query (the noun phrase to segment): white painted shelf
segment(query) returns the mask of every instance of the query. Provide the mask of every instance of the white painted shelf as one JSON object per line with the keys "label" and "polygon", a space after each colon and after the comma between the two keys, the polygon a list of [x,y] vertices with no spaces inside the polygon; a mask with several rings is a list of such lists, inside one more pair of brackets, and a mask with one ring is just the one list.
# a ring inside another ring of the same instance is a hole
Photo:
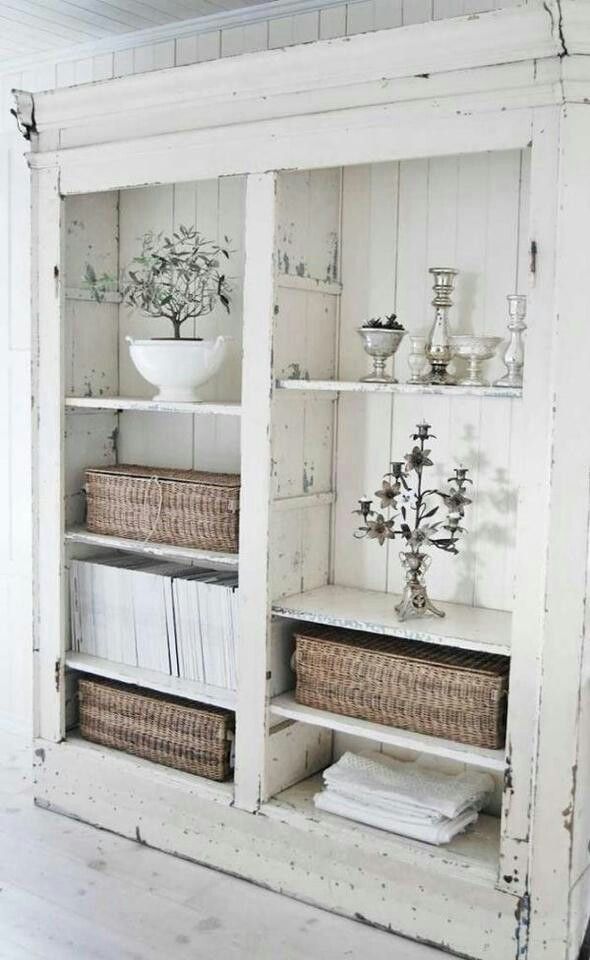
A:
{"label": "white painted shelf", "polygon": [[493,886],[497,878],[500,842],[500,820],[483,814],[475,824],[448,844],[439,847],[372,827],[317,809],[313,802],[314,795],[322,789],[321,776],[316,775],[286,789],[262,806],[261,811],[265,816],[279,821],[317,837],[319,842],[326,838],[333,840],[335,851],[362,849],[379,860],[386,857],[401,868],[404,863],[415,866],[423,864],[434,870],[460,876],[464,880],[472,878]]}
{"label": "white painted shelf", "polygon": [[[179,799],[191,802],[201,799],[218,803],[227,806],[233,804],[234,794],[234,785],[232,780],[219,782],[182,771],[118,750],[88,741],[80,736],[79,731],[68,731],[66,739],[57,744],[51,744],[46,741],[34,741],[46,752],[50,751],[66,755],[61,759],[62,769],[70,767],[83,772],[88,759],[98,759],[104,763],[104,776],[107,786],[111,777],[116,777],[120,784],[128,783],[128,777],[138,777],[145,781],[147,789],[152,793],[172,783],[178,790]],[[87,788],[84,782],[84,772],[79,773],[81,789]]]}
{"label": "white painted shelf", "polygon": [[381,393],[411,395],[438,395],[450,397],[460,397],[465,396],[493,398],[522,398],[522,388],[453,386],[442,386],[423,384],[397,383],[371,383],[359,381],[318,380],[296,379],[278,379],[275,384],[277,389],[294,391],[336,393],[346,392],[363,393]]}
{"label": "white painted shelf", "polygon": [[394,607],[400,598],[394,594],[335,585],[329,585],[283,598],[273,603],[273,612],[276,616],[415,640],[483,652],[510,655],[512,617],[508,612],[448,603],[439,604],[446,614],[445,618],[425,618],[399,622]]}
{"label": "white painted shelf", "polygon": [[150,412],[237,416],[241,416],[241,404],[234,402],[196,402],[162,401],[141,398],[119,397],[78,397],[68,396],[65,400],[65,405],[67,409],[88,410],[145,411]]}
{"label": "white painted shelf", "polygon": [[65,532],[65,542],[87,544],[93,546],[144,554],[167,560],[185,560],[193,562],[203,562],[235,568],[239,566],[239,554],[211,551],[188,547],[178,546],[146,541],[139,541],[89,532],[84,527],[75,527]]}
{"label": "white painted shelf", "polygon": [[65,654],[65,665],[70,669],[134,685],[199,702],[234,710],[236,706],[236,691],[184,679],[130,665],[123,664],[77,652],[70,651]]}
{"label": "white painted shelf", "polygon": [[495,750],[471,746],[440,738],[404,730],[364,720],[348,717],[296,703],[294,692],[290,691],[274,698],[271,703],[270,710],[273,715],[329,729],[346,734],[362,737],[373,741],[450,759],[490,770],[503,772],[505,767],[505,750]]}

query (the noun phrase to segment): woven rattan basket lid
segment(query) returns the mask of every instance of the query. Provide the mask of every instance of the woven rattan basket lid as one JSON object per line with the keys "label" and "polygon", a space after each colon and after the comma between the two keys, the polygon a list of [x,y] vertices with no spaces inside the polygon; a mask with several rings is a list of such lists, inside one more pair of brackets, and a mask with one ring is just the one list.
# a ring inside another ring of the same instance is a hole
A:
{"label": "woven rattan basket lid", "polygon": [[390,658],[433,666],[438,668],[475,673],[492,677],[507,677],[509,672],[509,658],[498,654],[489,654],[411,640],[331,627],[304,625],[296,631],[295,637],[316,642],[341,645],[351,649],[357,648],[359,653],[365,651]]}
{"label": "woven rattan basket lid", "polygon": [[211,486],[240,488],[240,474],[217,473],[200,471],[189,469],[175,469],[137,465],[121,464],[110,466],[89,468],[85,471],[87,475],[95,474],[130,477],[130,478],[147,479],[156,478],[163,481],[182,482]]}

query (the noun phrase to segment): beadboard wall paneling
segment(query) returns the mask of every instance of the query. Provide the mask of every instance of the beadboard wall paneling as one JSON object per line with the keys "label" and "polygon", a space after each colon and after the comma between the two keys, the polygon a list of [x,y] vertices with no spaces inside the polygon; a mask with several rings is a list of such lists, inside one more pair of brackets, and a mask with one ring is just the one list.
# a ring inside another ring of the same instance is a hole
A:
{"label": "beadboard wall paneling", "polygon": [[[40,55],[37,65],[0,74],[0,307],[0,368],[4,402],[0,406],[0,431],[7,455],[0,467],[0,594],[3,610],[7,610],[5,641],[0,646],[0,724],[27,729],[30,725],[31,658],[30,569],[30,428],[29,346],[30,342],[29,244],[30,228],[28,172],[24,157],[27,146],[15,130],[10,112],[12,87],[35,91],[108,78],[173,64],[179,65],[233,55],[270,45],[271,22],[202,32],[196,23],[194,33],[184,31],[166,46],[166,41],[150,43],[129,36],[129,44],[112,50],[102,48],[91,52]],[[399,23],[399,4],[393,0],[373,0],[332,5],[311,14],[282,17],[280,26],[273,27],[273,40],[291,43],[349,35],[352,21],[357,32],[379,29],[390,14]],[[517,0],[444,0],[401,0],[401,24],[407,24],[513,5]],[[216,430],[215,418],[204,418],[198,429]],[[225,418],[224,432],[238,429]]]}
{"label": "beadboard wall paneling", "polygon": [[[368,361],[356,339],[359,320],[394,310],[411,334],[426,335],[432,320],[432,287],[427,268],[443,264],[459,269],[450,321],[455,332],[506,336],[506,294],[517,291],[526,292],[523,265],[527,243],[526,204],[528,156],[515,151],[350,168],[344,171],[343,193],[340,379],[358,379],[368,371]],[[392,459],[401,459],[413,443],[409,436],[423,417],[433,426],[432,456],[435,464],[428,481],[443,487],[453,465],[468,465],[474,484],[474,502],[464,521],[469,533],[455,559],[435,553],[428,577],[432,595],[442,600],[512,610],[514,541],[519,469],[520,401],[502,398],[490,402],[470,397],[453,398],[373,395],[343,395],[340,400],[338,440],[339,460],[355,466],[338,476],[333,580],[340,584],[400,592],[399,544],[378,547],[373,541],[352,541],[355,519],[350,512],[361,494],[373,495]],[[408,337],[396,355],[396,375],[402,380],[407,378]],[[486,364],[486,376],[495,380],[504,370],[499,356]]]}
{"label": "beadboard wall paneling", "polygon": [[6,58],[45,52],[135,31],[154,28],[193,17],[221,13],[255,4],[258,0],[184,0],[180,3],[173,0],[136,0],[132,3],[110,0],[108,4],[95,0],[82,0],[82,2],[65,4],[59,0],[27,0],[17,5],[0,1],[0,56]]}

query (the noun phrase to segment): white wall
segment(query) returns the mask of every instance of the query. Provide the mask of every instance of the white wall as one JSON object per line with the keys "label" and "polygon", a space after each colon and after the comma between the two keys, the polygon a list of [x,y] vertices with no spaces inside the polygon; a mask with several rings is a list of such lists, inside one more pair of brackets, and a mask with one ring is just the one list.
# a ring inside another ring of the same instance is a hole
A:
{"label": "white wall", "polygon": [[168,28],[158,41],[128,38],[128,45],[105,51],[104,43],[78,57],[71,51],[55,61],[47,60],[17,72],[0,75],[0,390],[0,433],[2,454],[0,468],[0,727],[28,730],[30,726],[32,687],[31,681],[30,498],[30,436],[29,193],[24,141],[14,132],[10,110],[10,88],[17,87],[33,91],[148,71],[253,51],[487,10],[517,4],[517,0],[353,0],[319,9],[231,26],[200,32],[178,28],[178,37]]}

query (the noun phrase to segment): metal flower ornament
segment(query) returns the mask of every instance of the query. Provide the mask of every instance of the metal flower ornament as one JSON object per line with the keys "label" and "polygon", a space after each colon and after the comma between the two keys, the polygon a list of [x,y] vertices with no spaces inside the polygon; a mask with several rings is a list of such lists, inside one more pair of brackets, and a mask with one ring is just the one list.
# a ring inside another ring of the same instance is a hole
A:
{"label": "metal flower ornament", "polygon": [[[428,596],[424,577],[432,559],[425,551],[429,546],[453,554],[458,554],[457,544],[461,535],[467,532],[462,525],[466,507],[472,502],[467,495],[467,484],[473,484],[467,476],[468,470],[462,466],[455,468],[453,477],[448,478],[449,487],[447,491],[424,488],[423,477],[424,470],[433,465],[426,442],[437,438],[430,432],[431,424],[423,422],[417,425],[416,432],[411,435],[415,445],[402,461],[392,461],[389,473],[385,474],[380,489],[373,494],[379,500],[379,510],[372,510],[372,498],[362,496],[354,513],[362,517],[363,522],[354,535],[357,539],[366,538],[375,540],[381,545],[398,537],[405,542],[405,549],[399,554],[406,581],[401,600],[396,609],[400,620],[429,615],[444,617],[444,612],[435,606]],[[446,509],[446,517],[440,518],[441,505]],[[433,499],[439,499],[443,503],[433,504]]]}

